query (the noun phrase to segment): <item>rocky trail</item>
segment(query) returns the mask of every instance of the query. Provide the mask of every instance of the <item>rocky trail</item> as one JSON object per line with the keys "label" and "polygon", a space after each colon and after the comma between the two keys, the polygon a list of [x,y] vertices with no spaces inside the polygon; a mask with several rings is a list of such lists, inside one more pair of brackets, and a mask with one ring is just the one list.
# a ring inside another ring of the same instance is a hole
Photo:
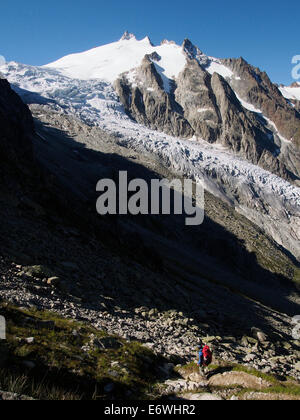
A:
{"label": "rocky trail", "polygon": [[[179,379],[169,379],[162,384],[163,394],[176,399],[191,400],[195,400],[199,401],[206,400],[247,400],[251,399],[262,400],[279,400],[300,399],[300,395],[296,396],[277,392],[274,388],[275,382],[277,387],[281,386],[284,391],[292,387],[297,386],[296,382],[289,380],[281,382],[275,380],[273,376],[262,375],[257,371],[252,371],[240,366],[238,369],[232,365],[221,362],[219,367],[212,367],[205,378],[197,372],[196,363],[194,368],[191,364],[186,368],[176,367],[175,371],[182,377]],[[192,369],[193,373],[188,371]]]}

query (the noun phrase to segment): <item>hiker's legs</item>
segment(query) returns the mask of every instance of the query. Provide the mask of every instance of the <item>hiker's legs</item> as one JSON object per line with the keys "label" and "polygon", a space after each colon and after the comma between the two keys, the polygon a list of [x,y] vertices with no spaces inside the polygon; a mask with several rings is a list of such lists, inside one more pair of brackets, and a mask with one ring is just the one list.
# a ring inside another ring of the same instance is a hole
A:
{"label": "hiker's legs", "polygon": [[200,365],[199,367],[199,371],[200,375],[204,378],[207,378],[208,372],[208,368],[206,366]]}
{"label": "hiker's legs", "polygon": [[205,375],[205,371],[203,366],[201,364],[199,367],[199,372],[202,377],[206,376]]}

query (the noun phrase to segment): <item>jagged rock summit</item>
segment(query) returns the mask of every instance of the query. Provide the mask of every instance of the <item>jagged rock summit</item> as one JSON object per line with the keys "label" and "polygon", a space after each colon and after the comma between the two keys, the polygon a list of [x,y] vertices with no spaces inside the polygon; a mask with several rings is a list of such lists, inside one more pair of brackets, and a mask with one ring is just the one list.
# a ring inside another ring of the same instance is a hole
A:
{"label": "jagged rock summit", "polygon": [[120,40],[121,41],[135,39],[136,41],[136,38],[134,34],[130,33],[126,30]]}

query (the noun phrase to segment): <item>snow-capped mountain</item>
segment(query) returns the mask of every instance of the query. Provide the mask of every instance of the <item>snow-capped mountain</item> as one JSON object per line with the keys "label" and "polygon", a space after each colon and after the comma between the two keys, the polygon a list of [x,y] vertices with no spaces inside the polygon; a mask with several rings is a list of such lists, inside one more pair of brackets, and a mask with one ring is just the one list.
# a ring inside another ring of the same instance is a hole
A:
{"label": "snow-capped mountain", "polygon": [[165,87],[169,90],[171,81],[176,79],[187,63],[188,58],[195,57],[203,64],[207,64],[207,69],[212,75],[215,71],[224,77],[232,77],[233,73],[230,69],[221,63],[221,61],[213,57],[208,57],[197,48],[191,44],[177,45],[174,41],[163,40],[159,46],[154,46],[148,36],[141,40],[137,40],[134,34],[131,34],[126,31],[119,41],[79,53],[68,55],[54,62],[48,64],[42,67],[56,69],[63,75],[73,78],[85,80],[98,79],[113,83],[117,80],[121,74],[132,71],[132,78],[136,68],[140,66],[145,55],[152,56],[152,62],[159,62],[159,66],[156,67],[161,77],[168,80]]}
{"label": "snow-capped mountain", "polygon": [[283,96],[287,99],[297,100],[300,101],[300,82],[296,82],[289,86],[280,86],[280,90]]}
{"label": "snow-capped mountain", "polygon": [[119,143],[141,152],[146,151],[157,155],[165,164],[176,172],[203,182],[208,190],[225,201],[262,228],[281,245],[300,258],[300,189],[291,184],[297,183],[300,176],[300,152],[298,146],[300,131],[300,115],[291,103],[270,80],[266,74],[251,66],[242,59],[219,59],[208,56],[186,39],[181,46],[169,41],[163,41],[161,45],[155,47],[147,37],[139,41],[133,34],[125,33],[120,41],[77,54],[73,54],[42,67],[29,66],[12,62],[2,66],[0,70],[27,104],[38,104],[37,118],[46,109],[58,113],[72,115],[89,125],[95,125],[115,135]]}
{"label": "snow-capped mountain", "polygon": [[151,54],[156,52],[163,58],[160,64],[162,68],[161,73],[166,78],[171,79],[177,76],[183,69],[186,63],[186,58],[181,47],[173,43],[165,43],[156,47],[152,45],[149,37],[139,40],[132,34],[125,33],[119,41],[84,52],[76,54],[69,55],[45,66],[45,68],[55,68],[62,74],[66,76],[82,80],[99,79],[112,83],[118,78],[121,73],[127,72],[139,66],[146,54]]}
{"label": "snow-capped mountain", "polygon": [[[299,153],[300,135],[300,115],[291,101],[286,99],[288,91],[280,91],[270,80],[266,74],[255,68],[242,59],[219,59],[208,56],[186,39],[180,47],[171,41],[164,41],[158,46],[154,46],[148,37],[138,41],[135,36],[126,32],[119,41],[84,52],[67,56],[45,66],[44,69],[53,69],[63,76],[87,81],[97,79],[112,84],[128,114],[139,123],[174,136],[188,138],[194,137],[222,144],[250,161],[291,181],[300,178],[300,157]],[[227,114],[230,108],[231,115]]]}

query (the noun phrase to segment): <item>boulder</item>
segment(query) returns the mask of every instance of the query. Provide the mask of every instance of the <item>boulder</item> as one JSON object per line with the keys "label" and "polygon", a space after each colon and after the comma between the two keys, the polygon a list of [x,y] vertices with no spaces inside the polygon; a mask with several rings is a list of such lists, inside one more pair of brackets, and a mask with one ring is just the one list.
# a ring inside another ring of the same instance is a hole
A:
{"label": "boulder", "polygon": [[207,401],[211,400],[216,401],[221,401],[224,399],[216,394],[210,393],[187,393],[182,395],[181,394],[181,398],[186,400],[195,401]]}
{"label": "boulder", "polygon": [[60,282],[60,278],[58,277],[50,277],[52,278],[48,278],[47,283],[48,285],[53,286],[58,286],[58,285]]}
{"label": "boulder", "polygon": [[247,355],[244,359],[245,363],[246,362],[254,361],[257,357],[257,355],[253,353],[251,353]]}
{"label": "boulder", "polygon": [[294,365],[294,369],[297,369],[295,370],[300,371],[300,362],[298,362]]}
{"label": "boulder", "polygon": [[29,277],[34,277],[42,279],[45,278],[49,278],[54,277],[54,274],[52,270],[47,267],[43,265],[33,265],[35,266],[30,266],[24,267],[23,271],[25,275],[26,275]]}
{"label": "boulder", "polygon": [[90,345],[94,347],[96,347],[100,349],[119,349],[122,345],[122,344],[117,338],[111,337],[96,338],[93,336],[92,336],[90,341]]}
{"label": "boulder", "polygon": [[244,388],[248,388],[259,389],[265,388],[271,386],[271,384],[265,380],[245,372],[240,372],[230,371],[232,372],[227,372],[220,374],[214,376],[209,379],[209,386],[240,386]]}

